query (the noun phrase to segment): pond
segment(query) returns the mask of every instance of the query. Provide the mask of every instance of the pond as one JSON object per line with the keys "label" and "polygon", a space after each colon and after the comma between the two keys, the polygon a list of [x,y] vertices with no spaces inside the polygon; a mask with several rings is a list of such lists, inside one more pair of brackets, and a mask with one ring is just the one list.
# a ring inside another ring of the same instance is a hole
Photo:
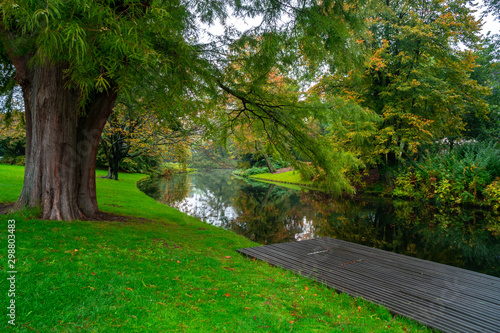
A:
{"label": "pond", "polygon": [[464,268],[500,277],[500,235],[494,235],[487,227],[500,217],[487,210],[458,207],[436,207],[419,205],[413,202],[366,197],[360,198],[333,198],[323,192],[290,189],[277,185],[240,179],[233,176],[231,170],[216,170],[177,175],[168,181],[142,181],[138,187],[148,195],[163,203],[214,225],[233,231],[261,244],[271,244],[327,236],[419,258]]}

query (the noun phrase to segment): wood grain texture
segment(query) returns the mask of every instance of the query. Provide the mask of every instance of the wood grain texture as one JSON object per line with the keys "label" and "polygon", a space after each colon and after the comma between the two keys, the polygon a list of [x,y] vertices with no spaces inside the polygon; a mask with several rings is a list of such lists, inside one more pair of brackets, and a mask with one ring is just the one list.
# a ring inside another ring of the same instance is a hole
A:
{"label": "wood grain texture", "polygon": [[325,237],[303,241],[277,244],[237,250],[242,254],[259,259],[318,281],[336,290],[383,305],[393,313],[411,318],[433,328],[446,332],[500,332],[500,278],[446,265],[394,253],[340,240]]}

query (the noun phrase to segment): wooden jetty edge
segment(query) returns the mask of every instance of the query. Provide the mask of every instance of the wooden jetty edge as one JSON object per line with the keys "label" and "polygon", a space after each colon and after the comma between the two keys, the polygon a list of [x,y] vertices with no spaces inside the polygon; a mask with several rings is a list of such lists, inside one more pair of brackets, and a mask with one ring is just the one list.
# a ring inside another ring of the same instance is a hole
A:
{"label": "wooden jetty edge", "polygon": [[393,313],[411,318],[429,327],[446,332],[485,332],[500,333],[500,278],[446,265],[394,253],[327,237],[309,240],[269,245],[238,250],[241,254],[259,259],[318,281],[336,290],[383,305]]}

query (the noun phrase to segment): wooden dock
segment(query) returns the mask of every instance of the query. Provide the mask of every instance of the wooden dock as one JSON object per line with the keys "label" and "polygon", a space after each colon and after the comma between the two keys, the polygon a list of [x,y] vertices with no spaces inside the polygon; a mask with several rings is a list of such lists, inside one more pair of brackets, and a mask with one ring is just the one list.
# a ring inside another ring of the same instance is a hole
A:
{"label": "wooden dock", "polygon": [[250,257],[259,259],[318,281],[338,291],[383,305],[393,313],[411,318],[427,326],[446,332],[483,332],[500,333],[500,278],[462,269],[335,239],[325,237],[305,241],[285,243],[242,249],[237,251]]}

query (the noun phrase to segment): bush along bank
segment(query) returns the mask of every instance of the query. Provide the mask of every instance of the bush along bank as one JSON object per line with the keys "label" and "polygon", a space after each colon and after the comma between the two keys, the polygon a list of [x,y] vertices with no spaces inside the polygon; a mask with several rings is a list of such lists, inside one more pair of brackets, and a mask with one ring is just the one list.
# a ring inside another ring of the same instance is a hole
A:
{"label": "bush along bank", "polygon": [[461,145],[457,145],[450,149],[443,149],[433,154],[428,155],[418,162],[412,163],[396,177],[392,194],[397,197],[402,197],[448,205],[489,205],[495,209],[500,207],[500,151],[497,143],[490,142],[470,142]]}

